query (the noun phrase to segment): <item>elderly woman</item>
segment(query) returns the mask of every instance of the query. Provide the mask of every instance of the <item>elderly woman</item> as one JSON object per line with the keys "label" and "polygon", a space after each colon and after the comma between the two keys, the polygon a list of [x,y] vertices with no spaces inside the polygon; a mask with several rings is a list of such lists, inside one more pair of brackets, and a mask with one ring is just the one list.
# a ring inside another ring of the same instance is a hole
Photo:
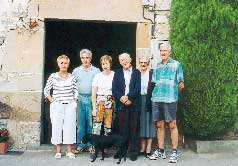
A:
{"label": "elderly woman", "polygon": [[[45,97],[49,100],[50,104],[50,117],[52,125],[52,136],[51,140],[52,144],[56,145],[56,151],[55,158],[57,159],[61,158],[61,143],[66,144],[66,156],[70,158],[75,158],[75,154],[72,153],[71,148],[72,144],[76,143],[76,118],[77,98],[78,92],[75,78],[67,71],[69,67],[70,59],[66,55],[62,55],[57,58],[57,63],[60,71],[51,74],[47,81],[46,85],[44,89],[44,93]],[[53,88],[52,94],[51,96],[50,92]]]}
{"label": "elderly woman", "polygon": [[151,81],[152,76],[152,72],[149,72],[149,70],[147,70],[149,62],[148,58],[145,56],[141,56],[143,57],[139,58],[139,63],[141,74],[141,98],[142,102],[141,107],[140,126],[141,147],[140,153],[141,155],[145,155],[148,159],[149,154],[150,156],[151,150],[152,138],[157,136],[156,135],[155,124],[152,118],[152,111],[150,110],[147,108],[152,109],[146,106],[148,105],[145,103],[151,103],[150,101],[146,101],[146,100],[150,100],[147,95],[149,95],[148,86],[149,81]]}
{"label": "elderly woman", "polygon": [[[112,60],[111,56],[105,55],[100,58],[101,68],[102,66],[102,72],[96,74],[93,80],[92,87],[92,104],[93,108],[92,112],[93,120],[93,134],[101,135],[101,127],[103,123],[104,131],[104,135],[108,135],[111,131],[112,123],[112,117],[114,104],[114,100],[112,96],[112,82],[114,75],[114,71],[111,71]],[[107,149],[105,149],[105,157],[108,157]],[[91,158],[95,158],[91,154]]]}

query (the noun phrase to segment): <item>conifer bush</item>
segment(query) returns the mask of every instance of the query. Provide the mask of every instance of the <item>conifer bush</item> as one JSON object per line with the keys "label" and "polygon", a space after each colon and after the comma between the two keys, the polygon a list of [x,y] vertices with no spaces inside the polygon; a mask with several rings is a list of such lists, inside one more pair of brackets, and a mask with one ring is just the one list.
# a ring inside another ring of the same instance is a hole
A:
{"label": "conifer bush", "polygon": [[185,90],[180,94],[179,105],[179,112],[184,134],[191,138],[202,140],[208,140],[221,139],[226,132],[233,127],[237,119],[238,91],[238,5],[238,1],[230,0],[173,0],[171,5],[170,26],[170,42],[172,46],[172,57],[180,61],[183,66],[185,78]]}

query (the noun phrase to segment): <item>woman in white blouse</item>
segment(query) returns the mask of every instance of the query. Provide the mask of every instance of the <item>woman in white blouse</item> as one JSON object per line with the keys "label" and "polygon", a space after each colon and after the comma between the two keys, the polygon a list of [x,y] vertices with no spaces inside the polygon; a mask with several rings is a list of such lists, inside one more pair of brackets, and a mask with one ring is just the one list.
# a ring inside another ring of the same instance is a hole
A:
{"label": "woman in white blouse", "polygon": [[[61,158],[61,144],[66,144],[66,156],[70,158],[75,158],[75,154],[72,153],[71,149],[71,145],[76,142],[76,118],[77,98],[78,92],[75,78],[67,71],[69,66],[70,60],[66,55],[62,55],[57,58],[57,63],[60,71],[51,74],[47,81],[44,91],[45,98],[49,99],[50,105],[50,117],[52,125],[52,135],[51,140],[52,144],[56,145],[56,151],[55,158],[57,159]],[[53,90],[52,94],[49,93],[52,88]]]}
{"label": "woman in white blouse", "polygon": [[[96,134],[100,136],[102,123],[103,123],[104,129],[104,135],[106,135],[111,132],[112,123],[112,119],[114,104],[114,100],[112,96],[112,82],[114,75],[114,71],[111,71],[112,60],[111,56],[105,55],[100,58],[100,61],[103,72],[96,74],[93,80],[92,87],[92,104],[93,108],[92,112],[93,120],[93,134]],[[109,156],[107,155],[109,154],[105,153],[105,157]],[[92,157],[90,158],[95,158],[93,157],[95,156],[91,155]]]}

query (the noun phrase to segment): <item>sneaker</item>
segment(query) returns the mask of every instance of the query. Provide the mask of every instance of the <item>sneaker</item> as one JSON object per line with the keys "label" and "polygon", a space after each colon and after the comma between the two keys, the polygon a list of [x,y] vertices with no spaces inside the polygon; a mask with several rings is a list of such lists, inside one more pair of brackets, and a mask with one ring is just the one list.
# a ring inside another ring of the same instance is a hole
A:
{"label": "sneaker", "polygon": [[69,157],[71,159],[75,159],[75,154],[71,152],[67,153],[66,151],[66,157]]}
{"label": "sneaker", "polygon": [[158,158],[165,159],[166,159],[165,150],[163,153],[158,149],[157,148],[151,156],[149,156],[150,161],[151,160],[157,160]]}
{"label": "sneaker", "polygon": [[178,159],[178,155],[176,151],[173,151],[170,157],[169,162],[170,163],[177,163]]}

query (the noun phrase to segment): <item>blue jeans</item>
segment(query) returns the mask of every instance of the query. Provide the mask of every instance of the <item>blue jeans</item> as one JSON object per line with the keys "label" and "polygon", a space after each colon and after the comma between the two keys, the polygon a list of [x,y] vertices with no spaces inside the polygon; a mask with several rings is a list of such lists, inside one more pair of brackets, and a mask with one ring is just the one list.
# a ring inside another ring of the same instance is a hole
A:
{"label": "blue jeans", "polygon": [[78,111],[77,132],[77,146],[79,146],[83,148],[87,147],[91,147],[91,144],[82,144],[81,142],[85,134],[92,133],[92,109],[91,94],[89,95],[79,94],[78,99]]}

